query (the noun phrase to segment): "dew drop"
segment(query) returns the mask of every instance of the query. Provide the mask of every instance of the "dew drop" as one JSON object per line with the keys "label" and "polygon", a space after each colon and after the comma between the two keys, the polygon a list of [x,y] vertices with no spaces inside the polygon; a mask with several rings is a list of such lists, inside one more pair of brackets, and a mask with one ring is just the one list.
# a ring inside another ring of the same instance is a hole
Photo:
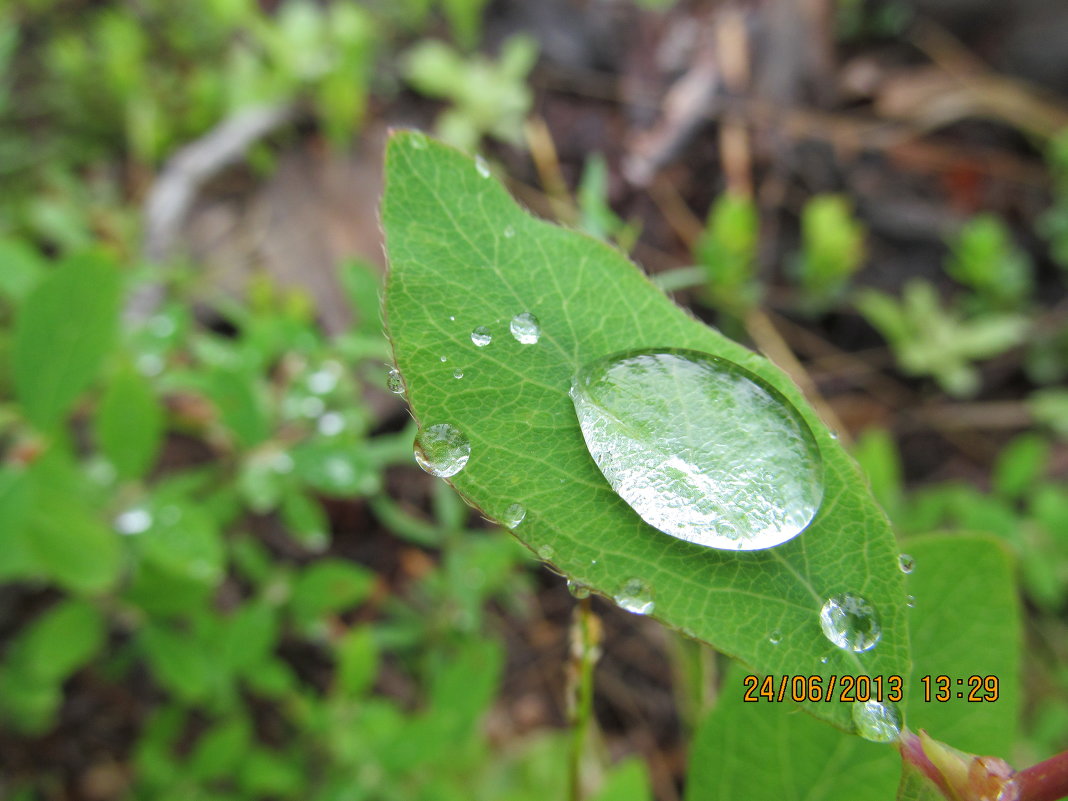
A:
{"label": "dew drop", "polygon": [[778,630],[774,630],[769,636],[768,641],[773,645],[777,645],[781,643],[783,637],[782,632]]}
{"label": "dew drop", "polygon": [[121,534],[129,536],[144,533],[152,526],[153,518],[149,511],[140,507],[135,507],[124,512],[117,516],[114,522],[115,529]]}
{"label": "dew drop", "polygon": [[534,344],[538,342],[541,332],[539,322],[536,316],[529,312],[523,312],[513,317],[510,323],[510,330],[513,337],[521,344]]}
{"label": "dew drop", "polygon": [[448,319],[449,319],[450,322],[454,322],[456,318],[455,317],[454,315],[450,315]]}
{"label": "dew drop", "polygon": [[482,178],[488,178],[491,176],[491,172],[489,164],[480,154],[475,157],[475,166],[478,173]]}
{"label": "dew drop", "polygon": [[404,394],[404,386],[400,371],[393,367],[389,372],[387,378],[387,389],[394,394]]}
{"label": "dew drop", "polygon": [[899,567],[903,574],[911,574],[915,568],[915,560],[911,555],[903,553],[899,555],[898,560]]}
{"label": "dew drop", "polygon": [[826,664],[830,661],[828,656],[824,656],[819,659],[821,664]]}
{"label": "dew drop", "polygon": [[555,550],[551,545],[543,544],[537,548],[537,554],[540,559],[547,561],[551,561],[555,556]]}
{"label": "dew drop", "polygon": [[756,550],[776,546],[798,535],[814,518],[823,497],[822,465],[816,440],[799,412],[779,392],[757,376],[728,360],[690,350],[660,349],[618,353],[584,366],[572,381],[571,396],[590,455],[615,491],[648,523],[666,534],[700,545],[729,550]]}
{"label": "dew drop", "polygon": [[471,340],[474,345],[481,348],[489,345],[492,341],[492,335],[488,327],[484,326],[478,326],[471,333]]}
{"label": "dew drop", "polygon": [[870,650],[879,642],[881,635],[881,628],[878,615],[874,607],[862,597],[847,593],[843,593],[832,597],[825,601],[820,611],[819,617],[821,629],[828,640],[840,648],[857,652],[864,652]]}
{"label": "dew drop", "polygon": [[580,582],[568,578],[567,583],[567,589],[572,596],[580,600],[588,598],[590,595],[590,590],[588,586]]}
{"label": "dew drop", "polygon": [[445,363],[449,360],[448,359],[446,355],[441,355],[440,357],[440,361],[441,363]]}
{"label": "dew drop", "polygon": [[915,596],[911,594],[906,596],[906,606],[909,608],[915,608],[916,602]]}
{"label": "dew drop", "polygon": [[649,614],[654,610],[655,606],[651,589],[646,582],[639,578],[631,578],[625,582],[619,591],[613,598],[616,604],[627,611],[641,615]]}
{"label": "dew drop", "polygon": [[461,471],[468,462],[471,451],[470,442],[460,430],[447,423],[440,423],[429,427],[418,434],[415,441],[414,453],[416,461],[423,470],[438,477],[450,477]]}
{"label": "dew drop", "polygon": [[508,529],[515,529],[524,519],[526,515],[526,509],[522,504],[514,503],[507,507],[500,522]]}
{"label": "dew drop", "polygon": [[453,371],[453,377],[458,380],[463,378],[464,374],[462,370],[458,369]]}
{"label": "dew drop", "polygon": [[513,238],[516,232],[513,226],[508,226],[504,229],[503,234],[505,238]]}
{"label": "dew drop", "polygon": [[901,714],[896,704],[874,701],[870,700],[866,702],[854,702],[852,710],[852,718],[858,734],[865,739],[875,742],[884,743],[892,742],[900,737],[901,725]]}
{"label": "dew drop", "polygon": [[410,139],[411,145],[414,149],[423,150],[427,149],[427,144],[425,136],[420,133],[413,133]]}

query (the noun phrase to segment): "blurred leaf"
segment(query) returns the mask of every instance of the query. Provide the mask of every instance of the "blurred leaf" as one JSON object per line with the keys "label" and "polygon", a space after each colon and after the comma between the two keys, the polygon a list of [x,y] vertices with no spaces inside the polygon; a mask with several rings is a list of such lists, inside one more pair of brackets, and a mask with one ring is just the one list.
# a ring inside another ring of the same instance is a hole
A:
{"label": "blurred leaf", "polygon": [[1032,290],[1031,264],[1026,255],[1015,246],[1010,232],[1002,221],[991,215],[980,215],[969,220],[950,244],[951,252],[945,268],[953,278],[971,288],[990,306],[1015,309]]}
{"label": "blurred leaf", "polygon": [[37,250],[24,240],[13,238],[0,238],[0,296],[16,305],[24,300],[46,274],[44,259]]}
{"label": "blurred leaf", "polygon": [[186,702],[201,702],[208,694],[213,672],[213,656],[204,650],[203,646],[197,639],[175,629],[150,622],[139,634],[139,644],[150,666],[154,678],[179,699]]}
{"label": "blurred leaf", "polygon": [[377,674],[378,668],[378,651],[372,628],[368,625],[348,630],[336,645],[337,665],[335,683],[335,692],[342,697],[356,699],[364,695],[370,688]]}
{"label": "blurred leaf", "polygon": [[219,629],[218,656],[219,665],[241,676],[256,669],[271,658],[279,636],[279,628],[276,611],[265,603],[247,602],[223,621]]}
{"label": "blurred leaf", "polygon": [[891,518],[896,520],[898,511],[903,503],[903,484],[901,463],[896,444],[890,432],[881,428],[869,428],[862,432],[854,444],[853,454],[867,476],[876,499]]}
{"label": "blurred leaf", "polygon": [[[502,187],[461,154],[418,134],[398,133],[389,144],[383,217],[391,266],[387,296],[387,316],[398,365],[405,377],[413,415],[425,425],[447,422],[461,430],[471,443],[471,461],[449,481],[488,517],[504,520],[511,503],[523,504],[527,515],[514,532],[532,551],[547,554],[556,569],[609,597],[619,595],[636,576],[651,587],[657,618],[742,659],[762,671],[785,673],[817,668],[828,643],[819,630],[819,607],[833,594],[854,588],[879,609],[883,621],[881,646],[865,653],[843,652],[822,670],[829,673],[900,674],[908,663],[903,579],[892,534],[857,468],[807,406],[796,388],[770,363],[701,324],[662,295],[621,253],[584,235],[535,220],[517,207]],[[729,359],[770,382],[810,421],[823,460],[824,496],[820,513],[802,535],[778,547],[748,553],[705,548],[660,533],[648,525],[614,493],[589,456],[567,391],[573,375],[584,363],[624,348],[689,347]],[[509,334],[508,319],[525,311],[540,319],[539,343],[524,346]],[[853,725],[847,709],[814,705],[811,710],[848,729]],[[473,346],[469,333],[479,325],[490,325],[494,340],[485,349]],[[770,644],[768,634],[777,627],[791,634],[781,645]],[[452,376],[457,366],[465,371],[462,382]]]}
{"label": "blurred leaf", "polygon": [[30,421],[44,430],[57,425],[78,396],[94,378],[111,347],[117,331],[120,299],[119,275],[112,264],[100,254],[85,254],[67,260],[32,291],[19,311],[16,328],[12,364],[16,395]]}
{"label": "blurred leaf", "polygon": [[91,604],[82,600],[68,599],[60,602],[35,619],[21,631],[10,647],[7,664],[35,683],[59,685],[84,664],[94,657],[103,645],[106,637],[107,626],[99,610]]}
{"label": "blurred leaf", "polygon": [[109,588],[118,578],[121,565],[121,556],[118,535],[99,521],[94,512],[64,491],[50,483],[51,478],[48,472],[33,470],[37,484],[34,494],[34,504],[28,535],[28,549],[37,564],[52,579],[65,588],[75,592],[96,593]]}
{"label": "blurred leaf", "polygon": [[0,580],[12,577],[29,575],[33,571],[34,561],[29,548],[28,530],[31,508],[31,483],[27,472],[4,464],[0,469]]}
{"label": "blurred leaf", "polygon": [[341,266],[340,278],[348,300],[357,313],[356,325],[360,330],[379,336],[383,327],[381,308],[382,277],[379,270],[368,262],[360,259],[352,259]]}
{"label": "blurred leaf", "polygon": [[1044,474],[1050,455],[1050,444],[1045,437],[1032,433],[1028,433],[1017,437],[1002,450],[994,467],[993,486],[995,492],[1010,499],[1019,498],[1027,493]]}
{"label": "blurred leaf", "polygon": [[1030,412],[1037,422],[1048,427],[1062,438],[1068,438],[1068,390],[1056,389],[1038,390],[1031,394],[1027,401]]}
{"label": "blurred leaf", "polygon": [[111,380],[101,400],[96,419],[96,431],[101,450],[115,467],[120,477],[124,479],[140,478],[151,468],[161,445],[164,423],[164,412],[149,382],[134,370],[128,368],[120,371]]}
{"label": "blurred leaf", "polygon": [[349,443],[330,440],[305,441],[290,452],[294,463],[294,474],[309,487],[326,495],[338,497],[352,497],[371,494],[379,489],[380,476],[363,448],[355,448]]}
{"label": "blurred leaf", "polygon": [[225,553],[216,521],[203,506],[161,487],[153,497],[149,509],[150,523],[148,529],[134,537],[133,543],[144,559],[177,576],[211,585],[217,583],[222,576],[225,564]]}
{"label": "blurred leaf", "polygon": [[622,761],[611,770],[599,792],[593,796],[592,801],[650,801],[653,797],[648,771],[644,763],[640,759],[632,757]]}
{"label": "blurred leaf", "polygon": [[759,232],[759,216],[757,208],[751,198],[737,194],[725,193],[718,198],[710,209],[704,229],[695,247],[695,260],[706,270],[708,290],[712,304],[740,317],[759,301],[760,287],[756,277],[756,260]]}
{"label": "blurred leaf", "polygon": [[809,200],[802,211],[801,220],[802,250],[797,265],[797,275],[806,300],[815,309],[821,309],[839,297],[851,277],[860,269],[865,256],[864,229],[854,217],[848,199],[837,195],[819,195]]}
{"label": "blurred leaf", "polygon": [[282,503],[281,512],[287,531],[295,541],[311,551],[320,552],[326,549],[330,542],[330,527],[328,518],[319,501],[302,492],[295,491],[287,494]]}
{"label": "blurred leaf", "polygon": [[321,559],[301,571],[294,584],[290,603],[292,612],[299,626],[304,627],[320,621],[324,616],[346,611],[367,599],[374,585],[374,574],[365,568],[354,564],[336,559]]}
{"label": "blurred leaf", "polygon": [[248,720],[242,716],[225,718],[201,736],[190,755],[188,766],[193,777],[201,782],[230,777],[244,761],[250,748],[252,739]]}
{"label": "blurred leaf", "polygon": [[232,432],[242,447],[251,448],[266,440],[271,431],[258,377],[246,370],[222,368],[214,371],[205,377],[204,389],[217,408],[224,426]]}

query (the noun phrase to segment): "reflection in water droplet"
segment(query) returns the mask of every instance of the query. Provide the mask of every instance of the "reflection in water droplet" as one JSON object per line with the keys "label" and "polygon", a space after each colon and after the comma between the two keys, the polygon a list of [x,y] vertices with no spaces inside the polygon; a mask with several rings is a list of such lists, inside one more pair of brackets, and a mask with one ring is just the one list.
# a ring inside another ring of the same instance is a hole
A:
{"label": "reflection in water droplet", "polygon": [[568,579],[567,584],[568,590],[573,597],[580,600],[590,597],[590,591],[589,587],[575,580]]}
{"label": "reflection in water droplet", "polygon": [[547,561],[549,561],[553,559],[555,555],[555,550],[550,544],[543,544],[537,548],[537,554],[540,559]]}
{"label": "reflection in water droplet", "polygon": [[471,342],[478,347],[484,347],[488,345],[492,342],[492,335],[489,329],[485,326],[478,326],[471,333]]}
{"label": "reflection in water droplet", "polygon": [[777,645],[781,643],[783,637],[782,632],[778,630],[774,630],[768,637],[769,642],[773,645]]}
{"label": "reflection in water droplet", "polygon": [[416,461],[423,470],[438,477],[450,477],[461,471],[468,462],[471,451],[470,442],[460,430],[447,423],[433,425],[419,433],[416,438],[414,451]]}
{"label": "reflection in water droplet", "polygon": [[637,614],[643,615],[651,613],[655,607],[652,591],[648,584],[639,578],[632,578],[625,582],[621,589],[613,598],[616,604],[627,611]]}
{"label": "reflection in water droplet", "polygon": [[900,737],[901,725],[901,713],[894,703],[873,701],[861,702],[853,703],[852,718],[858,734],[865,739],[875,742],[884,743],[892,742]]}
{"label": "reflection in water droplet", "polygon": [[514,529],[524,520],[526,513],[525,507],[518,503],[513,503],[507,507],[503,516],[500,522],[507,528]]}
{"label": "reflection in water droplet", "polygon": [[829,661],[829,657],[825,656],[820,658],[820,660],[819,660],[821,664],[827,664]]}
{"label": "reflection in water droplet", "polygon": [[870,650],[879,642],[881,635],[881,628],[878,614],[873,606],[863,598],[849,593],[844,593],[832,597],[825,601],[820,611],[819,618],[821,629],[829,641],[840,648],[857,652],[864,652]]}
{"label": "reflection in water droplet", "polygon": [[524,312],[513,317],[510,323],[510,329],[511,333],[516,340],[522,344],[534,344],[538,342],[541,332],[539,322],[536,316],[529,312]]}
{"label": "reflection in water droplet", "polygon": [[915,608],[916,602],[915,596],[911,594],[906,596],[906,606],[909,608]]}
{"label": "reflection in water droplet", "polygon": [[915,561],[911,555],[903,553],[899,555],[898,560],[899,567],[902,572],[906,574],[911,574],[915,568]]}
{"label": "reflection in water droplet", "polygon": [[488,162],[480,155],[475,156],[475,166],[479,175],[484,178],[490,178],[491,172]]}
{"label": "reflection in water droplet", "polygon": [[507,226],[503,232],[505,238],[511,238],[515,236],[515,229],[511,226]]}
{"label": "reflection in water droplet", "polygon": [[462,379],[464,375],[463,371],[459,369],[457,369],[453,371],[453,377],[456,379]]}
{"label": "reflection in water droplet", "polygon": [[781,394],[761,378],[730,361],[695,351],[670,349],[627,352],[606,357],[582,368],[572,381],[571,395],[587,447],[598,467],[615,490],[647,523],[674,537],[705,546],[733,550],[755,550],[776,546],[799,534],[813,519],[823,497],[822,464],[817,443],[803,417]]}
{"label": "reflection in water droplet", "polygon": [[120,514],[114,521],[114,527],[120,534],[127,535],[134,535],[142,533],[148,530],[151,526],[153,521],[152,516],[148,510],[140,507],[135,507]]}
{"label": "reflection in water droplet", "polygon": [[389,372],[387,378],[387,387],[389,391],[395,394],[404,394],[404,386],[400,371],[393,367]]}

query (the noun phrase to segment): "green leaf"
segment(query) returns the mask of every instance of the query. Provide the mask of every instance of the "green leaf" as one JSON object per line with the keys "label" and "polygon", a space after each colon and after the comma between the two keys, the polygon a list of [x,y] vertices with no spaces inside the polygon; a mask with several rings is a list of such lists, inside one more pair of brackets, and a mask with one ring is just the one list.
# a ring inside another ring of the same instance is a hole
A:
{"label": "green leaf", "polygon": [[189,760],[189,768],[193,776],[200,781],[208,781],[221,778],[234,772],[247,754],[251,743],[251,733],[248,721],[243,716],[223,721],[208,731],[198,740]]}
{"label": "green leaf", "polygon": [[1045,472],[1050,456],[1051,444],[1047,438],[1034,433],[1027,433],[1016,438],[1007,445],[1000,454],[994,468],[993,487],[997,493],[1007,498],[1016,499],[1025,495],[1039,480]]}
{"label": "green leaf", "polygon": [[350,698],[359,698],[368,690],[377,673],[379,654],[372,630],[369,626],[361,626],[346,633],[337,644],[337,666],[335,691],[342,696]]}
{"label": "green leaf", "polygon": [[97,519],[95,513],[67,493],[53,486],[38,486],[27,539],[28,549],[35,562],[45,574],[62,586],[76,592],[95,593],[110,587],[118,577],[121,564],[121,552],[117,534]]}
{"label": "green leaf", "polygon": [[303,570],[294,585],[291,601],[291,609],[299,625],[306,626],[316,622],[323,616],[344,611],[368,598],[374,583],[374,574],[360,566],[337,559],[322,559]]}
{"label": "green leaf", "polygon": [[[397,364],[404,374],[413,413],[424,426],[447,423],[459,428],[472,444],[469,464],[450,481],[489,517],[504,521],[515,502],[527,509],[515,535],[566,574],[611,598],[636,578],[651,588],[657,618],[745,661],[762,673],[902,674],[908,665],[903,578],[896,566],[897,550],[887,522],[854,464],[807,406],[797,388],[770,363],[698,322],[667,299],[617,251],[582,234],[537,221],[522,211],[487,173],[459,153],[416,134],[401,133],[389,145],[383,216],[391,264],[386,307]],[[665,535],[644,523],[610,488],[586,450],[568,391],[574,374],[586,363],[618,351],[653,347],[689,348],[733,361],[769,383],[799,409],[815,433],[824,468],[824,502],[812,525],[796,539],[773,549],[739,553],[703,548]],[[864,654],[838,650],[823,637],[817,617],[824,600],[843,591],[860,594],[876,607],[882,619],[882,643]],[[527,311],[540,319],[541,339],[535,344],[520,344],[509,332],[509,320]],[[846,729],[853,727],[848,709],[815,705],[812,711]],[[481,348],[472,345],[471,330],[488,326],[493,342]],[[784,634],[780,645],[768,641],[774,629]]]}
{"label": "green leaf", "polygon": [[163,410],[148,381],[134,370],[126,368],[115,375],[104,394],[96,418],[96,435],[102,451],[115,467],[120,477],[124,479],[141,478],[153,464],[161,443],[164,423]]}
{"label": "green leaf", "polygon": [[[917,599],[911,611],[913,667],[911,675],[902,673],[909,728],[928,730],[932,736],[964,751],[999,756],[1014,742],[1019,703],[1019,623],[1009,559],[998,541],[982,536],[942,535],[911,539],[907,546],[916,563],[908,582]],[[798,797],[811,801],[880,801],[892,797],[900,771],[900,758],[894,750],[842,734],[806,716],[793,714],[790,705],[770,702],[745,703],[741,668],[728,673],[717,706],[698,730],[691,753],[686,801],[744,798],[748,801],[770,801]],[[953,696],[948,702],[925,701],[921,676],[942,674],[966,682],[970,675],[998,675],[1002,697],[996,702],[969,702],[954,696],[966,687],[952,686]]]}
{"label": "green leaf", "polygon": [[613,768],[598,793],[594,796],[593,801],[647,801],[653,797],[648,772],[645,765],[639,758],[628,758]]}
{"label": "green leaf", "polygon": [[185,633],[153,623],[145,628],[140,635],[140,646],[150,666],[155,679],[182,700],[192,702],[201,700],[208,694],[212,679],[213,667],[213,656],[204,650],[202,643]]}
{"label": "green leaf", "polygon": [[68,599],[59,603],[37,618],[20,634],[11,647],[8,663],[25,676],[40,684],[60,684],[97,653],[103,644],[106,634],[106,623],[97,608],[82,600]]}
{"label": "green leaf", "polygon": [[121,295],[119,275],[111,263],[100,254],[87,254],[67,261],[33,290],[18,313],[12,359],[15,394],[30,421],[44,430],[56,425],[95,376],[113,343],[117,330]]}
{"label": "green leaf", "polygon": [[26,241],[14,238],[1,238],[0,243],[0,296],[14,303],[21,302],[38,283],[45,273],[45,262],[39,252]]}

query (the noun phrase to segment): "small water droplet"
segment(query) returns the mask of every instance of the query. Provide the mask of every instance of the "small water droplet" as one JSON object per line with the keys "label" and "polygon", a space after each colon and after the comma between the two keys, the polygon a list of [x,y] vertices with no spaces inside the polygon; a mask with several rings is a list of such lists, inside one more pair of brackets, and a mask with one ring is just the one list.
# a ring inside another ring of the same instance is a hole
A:
{"label": "small water droplet", "polygon": [[538,342],[540,337],[541,331],[539,322],[536,316],[529,312],[523,312],[513,317],[510,323],[510,330],[513,337],[521,344],[534,344]]}
{"label": "small water droplet", "polygon": [[829,430],[829,434],[832,440],[837,440],[839,439],[839,433],[835,430],[831,429],[833,430]]}
{"label": "small water droplet", "polygon": [[826,664],[830,661],[828,656],[824,656],[819,659],[821,664]]}
{"label": "small water droplet", "polygon": [[505,238],[513,238],[516,234],[514,227],[509,225],[504,229],[503,234]]}
{"label": "small water droplet", "polygon": [[646,582],[639,578],[631,578],[625,582],[621,589],[613,598],[616,604],[627,611],[641,615],[649,614],[654,610],[655,606],[651,589]]}
{"label": "small water droplet", "polygon": [[453,371],[453,377],[458,380],[463,378],[464,374],[462,370],[458,369]]}
{"label": "small water droplet", "polygon": [[905,553],[899,554],[898,561],[899,567],[902,572],[906,574],[911,574],[915,568],[915,559],[910,555]]}
{"label": "small water droplet", "polygon": [[504,526],[509,529],[515,529],[524,519],[526,515],[526,509],[522,504],[514,503],[507,507],[501,521]]}
{"label": "small water droplet", "polygon": [[590,591],[589,587],[582,583],[568,578],[567,583],[567,588],[571,595],[577,599],[581,600],[590,597]]}
{"label": "small water droplet", "polygon": [[445,363],[449,360],[448,359],[446,355],[441,355],[440,357],[440,361],[441,363]]}
{"label": "small water droplet", "polygon": [[822,463],[817,442],[800,412],[764,379],[725,359],[694,351],[658,349],[615,354],[586,365],[574,376],[570,393],[588,450],[610,485],[648,524],[673,537],[704,546],[732,550],[756,550],[777,546],[800,534],[815,516],[823,497]]}
{"label": "small water droplet", "polygon": [[774,630],[768,637],[768,641],[773,645],[777,645],[781,643],[783,637],[782,632],[778,630]]}
{"label": "small water droplet", "polygon": [[471,340],[474,345],[478,347],[484,347],[488,345],[492,342],[492,335],[487,326],[477,326],[471,333]]}
{"label": "small water droplet", "polygon": [[475,157],[475,166],[478,173],[482,178],[488,178],[491,176],[491,172],[489,164],[480,154]]}
{"label": "small water droplet", "polygon": [[413,133],[410,139],[411,145],[414,149],[423,150],[427,149],[427,144],[426,137],[420,133]]}
{"label": "small water droplet", "polygon": [[551,561],[555,556],[555,550],[550,544],[543,544],[537,548],[537,554],[540,559],[547,561]]}
{"label": "small water droplet", "polygon": [[450,320],[448,321],[455,321],[455,319],[456,319],[454,315],[450,315],[448,319]]}
{"label": "small water droplet", "polygon": [[909,608],[915,608],[916,603],[916,599],[914,595],[910,594],[906,596],[906,606]]}
{"label": "small water droplet", "polygon": [[114,521],[115,530],[124,535],[135,535],[147,531],[152,525],[153,519],[151,514],[147,509],[140,507],[134,507],[118,515]]}
{"label": "small water droplet", "polygon": [[387,389],[394,394],[403,394],[405,390],[402,378],[400,372],[395,368],[391,368],[387,377]]}
{"label": "small water droplet", "polygon": [[896,704],[875,701],[859,702],[853,703],[852,718],[858,734],[865,739],[875,742],[884,743],[892,742],[900,737],[901,725],[901,714]]}
{"label": "small water droplet", "polygon": [[840,648],[857,652],[865,652],[876,646],[881,637],[881,628],[878,614],[873,606],[863,598],[849,593],[844,593],[832,597],[825,601],[820,611],[819,618],[821,629],[828,640]]}
{"label": "small water droplet", "polygon": [[416,461],[423,470],[438,477],[449,477],[461,471],[468,462],[471,451],[470,442],[460,430],[447,423],[441,423],[428,427],[416,436],[414,452]]}

